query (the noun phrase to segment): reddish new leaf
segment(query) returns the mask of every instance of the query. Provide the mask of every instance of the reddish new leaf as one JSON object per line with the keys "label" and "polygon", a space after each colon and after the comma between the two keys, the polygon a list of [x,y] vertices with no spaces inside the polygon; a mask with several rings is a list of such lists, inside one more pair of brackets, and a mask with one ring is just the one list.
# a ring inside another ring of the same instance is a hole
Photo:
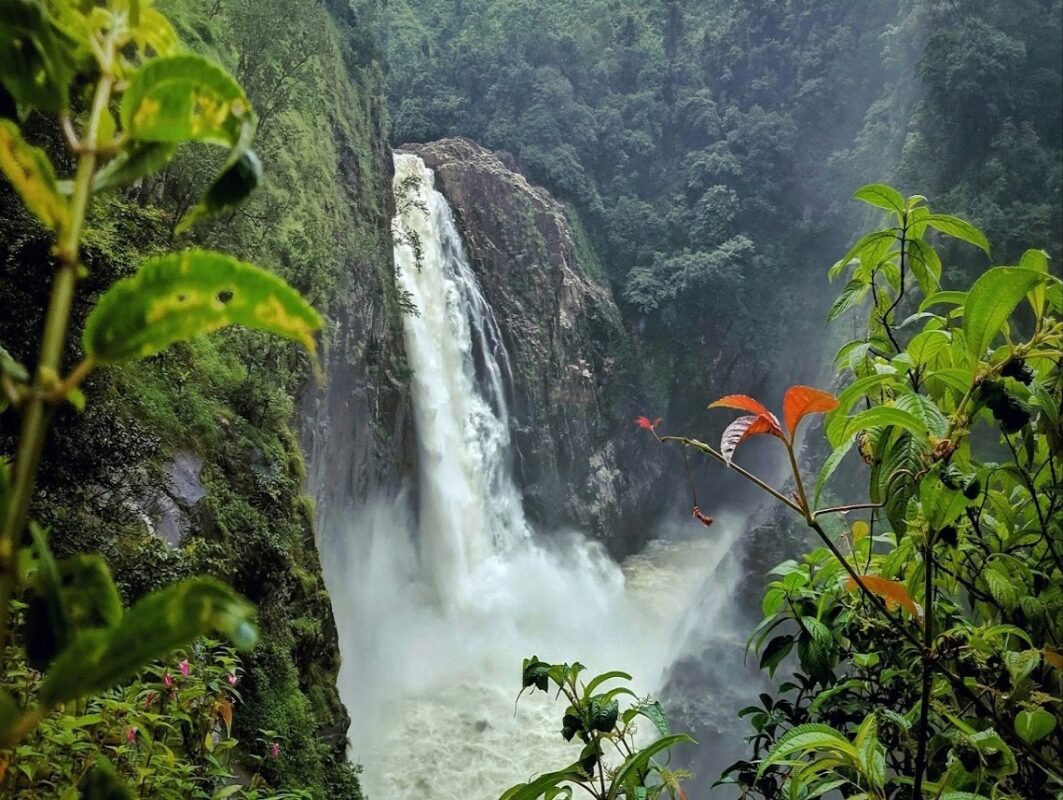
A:
{"label": "reddish new leaf", "polygon": [[758,401],[746,395],[735,394],[722,397],[708,406],[710,408],[723,407],[746,411],[751,413],[756,416],[764,415],[774,419],[774,417],[768,409]]}
{"label": "reddish new leaf", "polygon": [[[904,585],[899,582],[872,575],[861,575],[861,581],[867,589],[885,599],[888,608],[903,607],[918,619],[922,617],[922,611],[910,596]],[[846,583],[846,590],[851,591],[858,590],[858,584],[850,577]]]}
{"label": "reddish new leaf", "polygon": [[774,416],[768,415],[750,415],[739,417],[726,428],[722,436],[720,450],[726,461],[730,462],[737,447],[744,441],[753,436],[765,434],[782,435]]}
{"label": "reddish new leaf", "polygon": [[655,430],[660,425],[663,420],[660,417],[652,421],[647,416],[640,416],[634,421],[641,429]]}
{"label": "reddish new leaf", "polygon": [[694,506],[692,510],[692,516],[705,526],[708,527],[712,525],[714,521],[713,517],[702,512],[698,506]]}
{"label": "reddish new leaf", "polygon": [[803,386],[792,386],[785,394],[783,405],[784,418],[791,437],[793,437],[798,425],[803,417],[811,413],[825,413],[834,410],[838,405],[836,398],[830,394],[811,387]]}

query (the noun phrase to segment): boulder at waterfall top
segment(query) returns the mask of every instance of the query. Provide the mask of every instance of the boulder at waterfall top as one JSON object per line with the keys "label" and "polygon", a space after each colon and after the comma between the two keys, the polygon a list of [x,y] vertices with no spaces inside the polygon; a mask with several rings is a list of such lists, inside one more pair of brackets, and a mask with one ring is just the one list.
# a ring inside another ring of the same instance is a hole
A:
{"label": "boulder at waterfall top", "polygon": [[585,247],[579,221],[561,203],[506,164],[500,156],[465,138],[451,138],[427,144],[408,144],[398,149],[418,155],[434,171],[436,187],[448,200],[485,298],[494,312],[514,365],[515,475],[524,492],[526,509],[534,520],[548,527],[571,525],[605,538],[615,533],[639,499],[646,496],[654,470],[623,473],[618,465],[632,455],[620,451],[641,446],[633,437],[619,436],[629,415],[628,382],[622,376],[632,348],[610,289],[597,280],[600,270],[589,247]]}

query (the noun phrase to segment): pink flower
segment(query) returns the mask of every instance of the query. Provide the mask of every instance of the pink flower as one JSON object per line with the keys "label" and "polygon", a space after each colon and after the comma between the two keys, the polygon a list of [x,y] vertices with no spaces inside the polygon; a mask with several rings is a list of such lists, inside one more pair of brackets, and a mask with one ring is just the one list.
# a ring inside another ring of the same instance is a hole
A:
{"label": "pink flower", "polygon": [[130,726],[126,731],[126,737],[128,742],[132,743],[136,742],[138,733],[138,728],[135,726]]}
{"label": "pink flower", "polygon": [[275,758],[279,757],[281,750],[280,744],[278,742],[274,742],[270,745],[269,752],[271,757]]}
{"label": "pink flower", "polygon": [[163,676],[164,685],[168,687],[172,687],[173,683],[173,678],[168,671]]}
{"label": "pink flower", "polygon": [[238,676],[234,673],[230,673],[226,679],[230,686],[235,686],[238,681]]}
{"label": "pink flower", "polygon": [[183,677],[188,677],[190,673],[190,666],[188,660],[184,658],[179,664],[179,668],[181,673]]}

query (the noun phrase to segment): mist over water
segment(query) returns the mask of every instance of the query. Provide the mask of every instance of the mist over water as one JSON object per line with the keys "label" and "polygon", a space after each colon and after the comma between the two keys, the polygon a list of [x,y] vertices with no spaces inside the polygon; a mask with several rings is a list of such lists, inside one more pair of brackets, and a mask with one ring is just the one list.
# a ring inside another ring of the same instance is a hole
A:
{"label": "mist over water", "polygon": [[[575,532],[533,531],[524,516],[520,494],[511,477],[507,392],[510,366],[496,324],[468,264],[446,200],[433,187],[433,175],[415,155],[395,156],[397,204],[395,253],[400,287],[408,292],[419,313],[405,316],[406,350],[414,372],[412,387],[418,450],[417,497],[405,489],[362,506],[346,518],[323,526],[321,547],[324,571],[333,602],[343,659],[339,680],[341,694],[352,716],[352,760],[366,764],[365,787],[375,800],[494,800],[509,785],[572,762],[579,751],[558,736],[561,706],[543,693],[523,697],[514,710],[522,658],[534,655],[548,661],[582,661],[592,673],[618,668],[632,673],[638,693],[657,693],[678,656],[716,636],[740,653],[741,641],[719,616],[728,605],[719,598],[733,590],[736,569],[722,569],[745,520],[722,518],[699,539],[673,540],[666,524],[642,553],[618,566],[600,545]],[[715,775],[698,780],[697,798]]]}

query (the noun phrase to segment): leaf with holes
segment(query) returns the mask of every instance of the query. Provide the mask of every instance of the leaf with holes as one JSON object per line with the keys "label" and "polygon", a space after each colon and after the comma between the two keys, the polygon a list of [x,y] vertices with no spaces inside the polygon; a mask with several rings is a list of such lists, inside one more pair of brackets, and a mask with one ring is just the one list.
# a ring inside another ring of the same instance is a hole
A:
{"label": "leaf with holes", "polygon": [[827,413],[835,409],[838,405],[838,401],[833,395],[811,387],[803,386],[792,386],[786,392],[783,402],[783,411],[786,425],[792,439],[800,422],[806,415],[814,413]]}
{"label": "leaf with holes", "polygon": [[157,257],[145,263],[135,275],[117,282],[102,297],[87,319],[83,336],[84,351],[102,364],[150,356],[177,342],[233,324],[271,332],[299,342],[314,356],[317,348],[312,334],[323,324],[320,316],[298,293],[278,277],[258,267],[219,253],[200,250],[191,250]]}
{"label": "leaf with holes", "polygon": [[148,142],[175,143],[198,141],[236,147],[254,127],[254,116],[251,106],[239,84],[223,69],[212,61],[194,54],[180,54],[151,60],[134,73],[129,87],[123,95],[120,110],[122,127],[132,140]]}

